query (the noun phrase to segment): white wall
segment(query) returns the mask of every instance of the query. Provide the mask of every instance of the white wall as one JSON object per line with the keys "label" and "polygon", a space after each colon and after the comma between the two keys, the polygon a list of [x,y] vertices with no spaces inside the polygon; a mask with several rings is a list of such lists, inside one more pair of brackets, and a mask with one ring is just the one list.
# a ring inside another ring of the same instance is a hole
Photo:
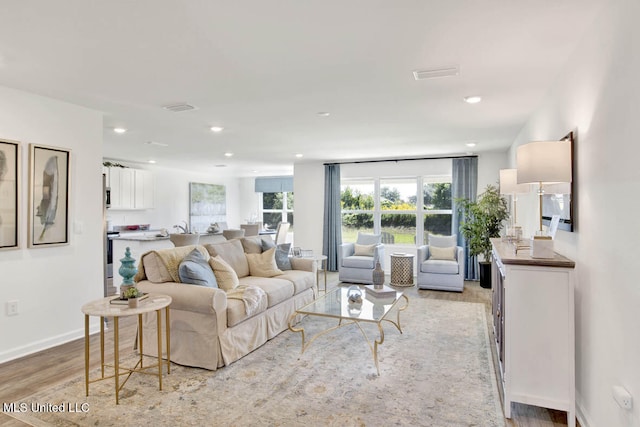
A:
{"label": "white wall", "polygon": [[[0,138],[20,141],[22,145],[21,202],[20,249],[0,252],[0,328],[2,335],[0,342],[0,363],[83,336],[84,330],[84,318],[80,309],[83,303],[101,297],[103,293],[103,223],[102,200],[102,113],[0,86]],[[60,147],[71,150],[69,215],[71,231],[69,245],[27,249],[28,163],[29,143]],[[5,303],[11,300],[19,300],[19,315],[10,317],[5,315]]]}
{"label": "white wall", "polygon": [[[295,163],[294,169],[295,219],[296,217],[295,245],[307,249],[312,249],[315,253],[322,254],[322,240],[324,193],[324,165],[320,162],[311,162],[307,163]],[[425,162],[413,161],[409,162],[403,162],[401,166],[394,162],[351,165],[347,164],[341,166],[341,176],[356,176],[355,169],[360,169],[364,175],[359,176],[407,176],[423,174],[427,167]],[[491,152],[479,154],[478,159],[478,189],[479,193],[488,184],[496,184],[499,177],[499,169],[507,167],[507,152]],[[435,173],[451,173],[451,160],[445,160],[440,163]],[[388,261],[384,266],[389,267]]]}
{"label": "white wall", "polygon": [[[144,210],[124,210],[108,209],[107,218],[114,225],[141,224],[150,224],[153,229],[167,228],[170,232],[174,232],[173,226],[189,220],[189,182],[225,185],[227,208],[227,222],[230,227],[238,228],[245,218],[240,212],[240,205],[241,195],[245,191],[241,186],[241,180],[237,178],[222,177],[211,174],[196,173],[189,171],[163,168],[154,165],[144,166],[120,162],[125,165],[140,169],[146,169],[153,172],[155,181],[155,208]],[[195,230],[203,232],[207,230]]]}
{"label": "white wall", "polygon": [[[511,164],[515,166],[515,147],[530,141],[559,138],[572,130],[576,131],[575,209],[576,232],[558,231],[555,250],[577,261],[576,316],[576,380],[578,412],[582,426],[640,426],[640,342],[638,330],[640,323],[640,288],[637,277],[637,252],[640,224],[635,217],[640,210],[640,169],[637,164],[640,154],[638,113],[640,109],[640,27],[636,22],[640,14],[640,3],[635,0],[611,1],[597,19],[540,107],[520,133],[510,152]],[[519,219],[530,230],[537,228],[537,199],[533,195],[526,206],[519,205]],[[634,396],[634,408],[629,410],[620,409],[612,398],[613,385],[624,386]]]}

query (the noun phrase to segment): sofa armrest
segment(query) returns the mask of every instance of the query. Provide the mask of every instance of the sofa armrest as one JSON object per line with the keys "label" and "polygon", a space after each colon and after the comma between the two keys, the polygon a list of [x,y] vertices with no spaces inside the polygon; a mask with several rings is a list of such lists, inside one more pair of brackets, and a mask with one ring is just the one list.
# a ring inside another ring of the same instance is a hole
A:
{"label": "sofa armrest", "polygon": [[[196,312],[205,314],[226,315],[227,299],[226,293],[221,289],[202,286],[171,282],[155,283],[145,280],[136,283],[136,285],[142,292],[169,295],[172,299],[171,308],[184,311]],[[224,323],[226,326],[226,318]]]}
{"label": "sofa armrest", "polygon": [[346,257],[354,255],[355,251],[355,244],[353,243],[341,243],[338,248],[339,252],[338,257],[341,265],[342,263],[342,259],[346,258]]}
{"label": "sofa armrest", "polygon": [[315,274],[317,271],[317,264],[314,258],[310,258],[292,257],[290,258],[292,269],[295,270],[299,270],[311,272]]}
{"label": "sofa armrest", "polygon": [[428,245],[423,245],[417,248],[417,264],[419,265],[423,262],[427,260],[429,255]]}

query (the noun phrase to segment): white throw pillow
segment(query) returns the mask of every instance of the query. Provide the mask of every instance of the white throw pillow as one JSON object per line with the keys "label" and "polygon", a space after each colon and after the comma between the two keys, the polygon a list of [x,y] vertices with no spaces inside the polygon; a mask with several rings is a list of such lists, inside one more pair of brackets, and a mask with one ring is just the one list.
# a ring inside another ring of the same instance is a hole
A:
{"label": "white throw pillow", "polygon": [[456,247],[447,247],[443,248],[434,246],[429,246],[429,259],[440,260],[449,260],[454,261],[456,260],[455,255]]}
{"label": "white throw pillow", "polygon": [[369,245],[362,245],[355,243],[354,255],[359,256],[368,256],[373,257],[374,255],[374,250],[376,246],[375,244]]}

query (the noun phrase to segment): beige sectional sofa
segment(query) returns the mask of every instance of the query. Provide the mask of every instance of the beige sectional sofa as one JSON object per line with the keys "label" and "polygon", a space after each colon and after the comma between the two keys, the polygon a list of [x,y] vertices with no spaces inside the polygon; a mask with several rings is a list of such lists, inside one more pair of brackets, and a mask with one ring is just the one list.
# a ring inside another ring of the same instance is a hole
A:
{"label": "beige sectional sofa", "polygon": [[[312,259],[287,258],[291,264],[292,270],[279,270],[273,265],[274,249],[265,250],[262,236],[256,236],[200,246],[187,246],[148,252],[141,256],[136,280],[138,288],[144,292],[169,295],[173,299],[170,308],[171,336],[171,360],[179,364],[213,370],[231,363],[259,347],[286,329],[291,315],[295,310],[312,301],[317,294],[316,265]],[[180,264],[195,248],[211,266],[217,280],[217,287],[181,283],[178,272]],[[155,343],[157,335],[155,312],[144,317],[143,337],[146,343]],[[145,344],[144,354],[157,356],[157,345]]]}

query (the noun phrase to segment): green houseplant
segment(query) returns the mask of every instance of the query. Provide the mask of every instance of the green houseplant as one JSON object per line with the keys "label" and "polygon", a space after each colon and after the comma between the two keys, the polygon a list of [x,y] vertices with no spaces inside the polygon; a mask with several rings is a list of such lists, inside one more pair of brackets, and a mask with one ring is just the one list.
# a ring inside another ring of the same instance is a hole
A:
{"label": "green houseplant", "polygon": [[474,256],[481,255],[480,268],[480,285],[484,288],[491,288],[491,238],[499,237],[504,221],[508,217],[507,202],[500,194],[499,189],[491,184],[486,187],[485,191],[478,196],[476,202],[463,198],[455,199],[462,217],[460,227],[460,232],[469,244],[470,255]]}
{"label": "green houseplant", "polygon": [[123,297],[128,300],[128,304],[130,308],[136,308],[138,305],[138,299],[141,295],[140,291],[134,286],[129,288],[124,292]]}

